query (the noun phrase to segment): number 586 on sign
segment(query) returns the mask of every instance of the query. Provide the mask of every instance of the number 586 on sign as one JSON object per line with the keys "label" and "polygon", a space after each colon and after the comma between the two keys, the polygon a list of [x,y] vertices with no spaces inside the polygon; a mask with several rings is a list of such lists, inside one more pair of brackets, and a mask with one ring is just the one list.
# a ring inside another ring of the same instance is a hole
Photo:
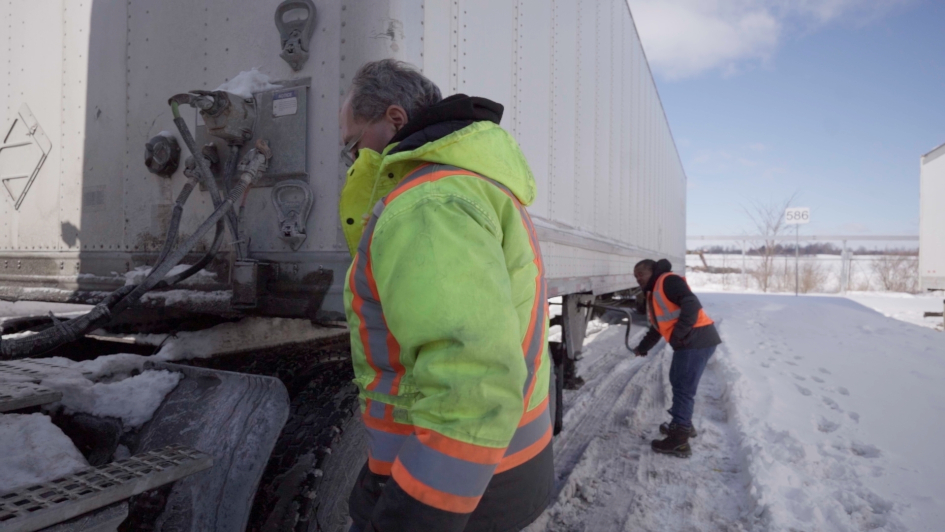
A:
{"label": "number 586 on sign", "polygon": [[786,224],[792,225],[799,224],[806,224],[810,222],[810,208],[788,208],[785,212],[785,218]]}

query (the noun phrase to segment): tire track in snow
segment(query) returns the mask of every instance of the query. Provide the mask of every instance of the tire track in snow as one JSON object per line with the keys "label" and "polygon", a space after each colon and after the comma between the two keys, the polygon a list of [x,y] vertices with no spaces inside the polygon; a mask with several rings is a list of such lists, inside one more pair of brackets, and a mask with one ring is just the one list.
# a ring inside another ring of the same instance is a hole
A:
{"label": "tire track in snow", "polygon": [[669,419],[665,412],[671,400],[668,372],[673,352],[663,344],[644,359],[636,359],[623,348],[618,328],[603,332],[589,347],[603,352],[598,356],[587,357],[588,367],[579,367],[587,383],[565,402],[565,430],[555,441],[555,459],[557,478],[557,499],[550,508],[528,531],[597,531],[649,530],[736,531],[753,529],[744,516],[749,505],[744,469],[740,463],[738,438],[728,420],[726,386],[719,368],[711,360],[700,385],[694,422],[700,430],[700,436],[691,441],[695,453],[689,460],[653,454],[649,441],[658,436],[658,424]]}
{"label": "tire track in snow", "polygon": [[[579,390],[565,392],[564,431],[554,439],[554,457],[556,477],[555,492],[557,496],[591,441],[597,433],[598,427],[612,411],[615,405],[615,398],[622,397],[633,376],[639,371],[643,363],[624,349],[616,350],[607,348],[599,354],[586,352],[582,361],[588,362],[586,369],[579,361],[579,375],[585,379],[585,385]],[[614,335],[616,328],[600,333],[604,342]]]}

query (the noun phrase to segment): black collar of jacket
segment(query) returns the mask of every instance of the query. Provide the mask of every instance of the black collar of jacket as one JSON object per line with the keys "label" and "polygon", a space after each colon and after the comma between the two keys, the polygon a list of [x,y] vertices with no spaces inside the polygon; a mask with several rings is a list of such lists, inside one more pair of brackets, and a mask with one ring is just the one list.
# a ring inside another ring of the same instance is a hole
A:
{"label": "black collar of jacket", "polygon": [[390,143],[400,143],[389,152],[389,154],[414,150],[427,143],[435,141],[478,121],[489,121],[499,125],[504,109],[503,105],[481,97],[471,97],[464,94],[457,94],[444,99],[421,112],[404,126],[392,139]]}
{"label": "black collar of jacket", "polygon": [[653,292],[656,283],[660,276],[664,274],[672,271],[672,264],[666,259],[661,259],[656,262],[653,273],[644,290],[644,291],[649,293]]}

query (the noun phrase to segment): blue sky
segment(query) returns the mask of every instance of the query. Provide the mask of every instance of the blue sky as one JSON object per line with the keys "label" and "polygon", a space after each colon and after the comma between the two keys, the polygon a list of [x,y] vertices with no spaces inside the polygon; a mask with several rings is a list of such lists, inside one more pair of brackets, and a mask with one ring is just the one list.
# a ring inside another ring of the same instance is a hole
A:
{"label": "blue sky", "polygon": [[744,209],[753,202],[780,202],[797,193],[794,205],[812,208],[812,223],[801,230],[810,234],[918,234],[919,157],[945,141],[945,0],[629,0],[688,178],[688,234],[741,234],[753,232]]}

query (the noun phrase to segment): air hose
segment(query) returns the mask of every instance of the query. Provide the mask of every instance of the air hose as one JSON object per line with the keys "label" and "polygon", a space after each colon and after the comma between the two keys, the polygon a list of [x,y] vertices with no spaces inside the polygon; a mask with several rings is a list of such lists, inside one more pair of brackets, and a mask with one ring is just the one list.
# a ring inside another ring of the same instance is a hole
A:
{"label": "air hose", "polygon": [[[61,345],[77,340],[88,333],[107,324],[113,316],[119,314],[137,302],[145,293],[154,288],[173,285],[203,268],[213,257],[220,244],[224,230],[222,226],[222,219],[233,211],[233,205],[240,200],[253,181],[266,170],[271,153],[265,141],[258,140],[255,148],[248,152],[238,167],[240,179],[226,197],[200,226],[172,252],[167,253],[163,260],[158,262],[142,283],[122,287],[110,294],[87,314],[68,321],[53,320],[54,326],[34,335],[13,340],[0,341],[0,360],[5,360],[41,356]],[[165,279],[166,275],[187,255],[215,224],[217,229],[211,250],[199,262],[180,274]]]}
{"label": "air hose", "polygon": [[[170,102],[175,124],[185,144],[193,155],[200,176],[209,192],[215,208],[219,207],[222,202],[220,192],[206,159],[202,157],[197,149],[196,143],[185,121],[180,115],[178,102],[172,98]],[[233,239],[235,251],[238,259],[244,258],[241,246],[238,245],[239,239],[238,223],[235,211],[230,212],[225,214]]]}
{"label": "air hose", "polygon": [[604,311],[610,311],[622,314],[627,318],[626,326],[627,325],[624,342],[627,349],[633,352],[633,349],[630,344],[630,337],[632,326],[632,315],[630,311],[624,308],[590,303],[585,304],[579,304],[580,307],[589,308],[593,308]]}

